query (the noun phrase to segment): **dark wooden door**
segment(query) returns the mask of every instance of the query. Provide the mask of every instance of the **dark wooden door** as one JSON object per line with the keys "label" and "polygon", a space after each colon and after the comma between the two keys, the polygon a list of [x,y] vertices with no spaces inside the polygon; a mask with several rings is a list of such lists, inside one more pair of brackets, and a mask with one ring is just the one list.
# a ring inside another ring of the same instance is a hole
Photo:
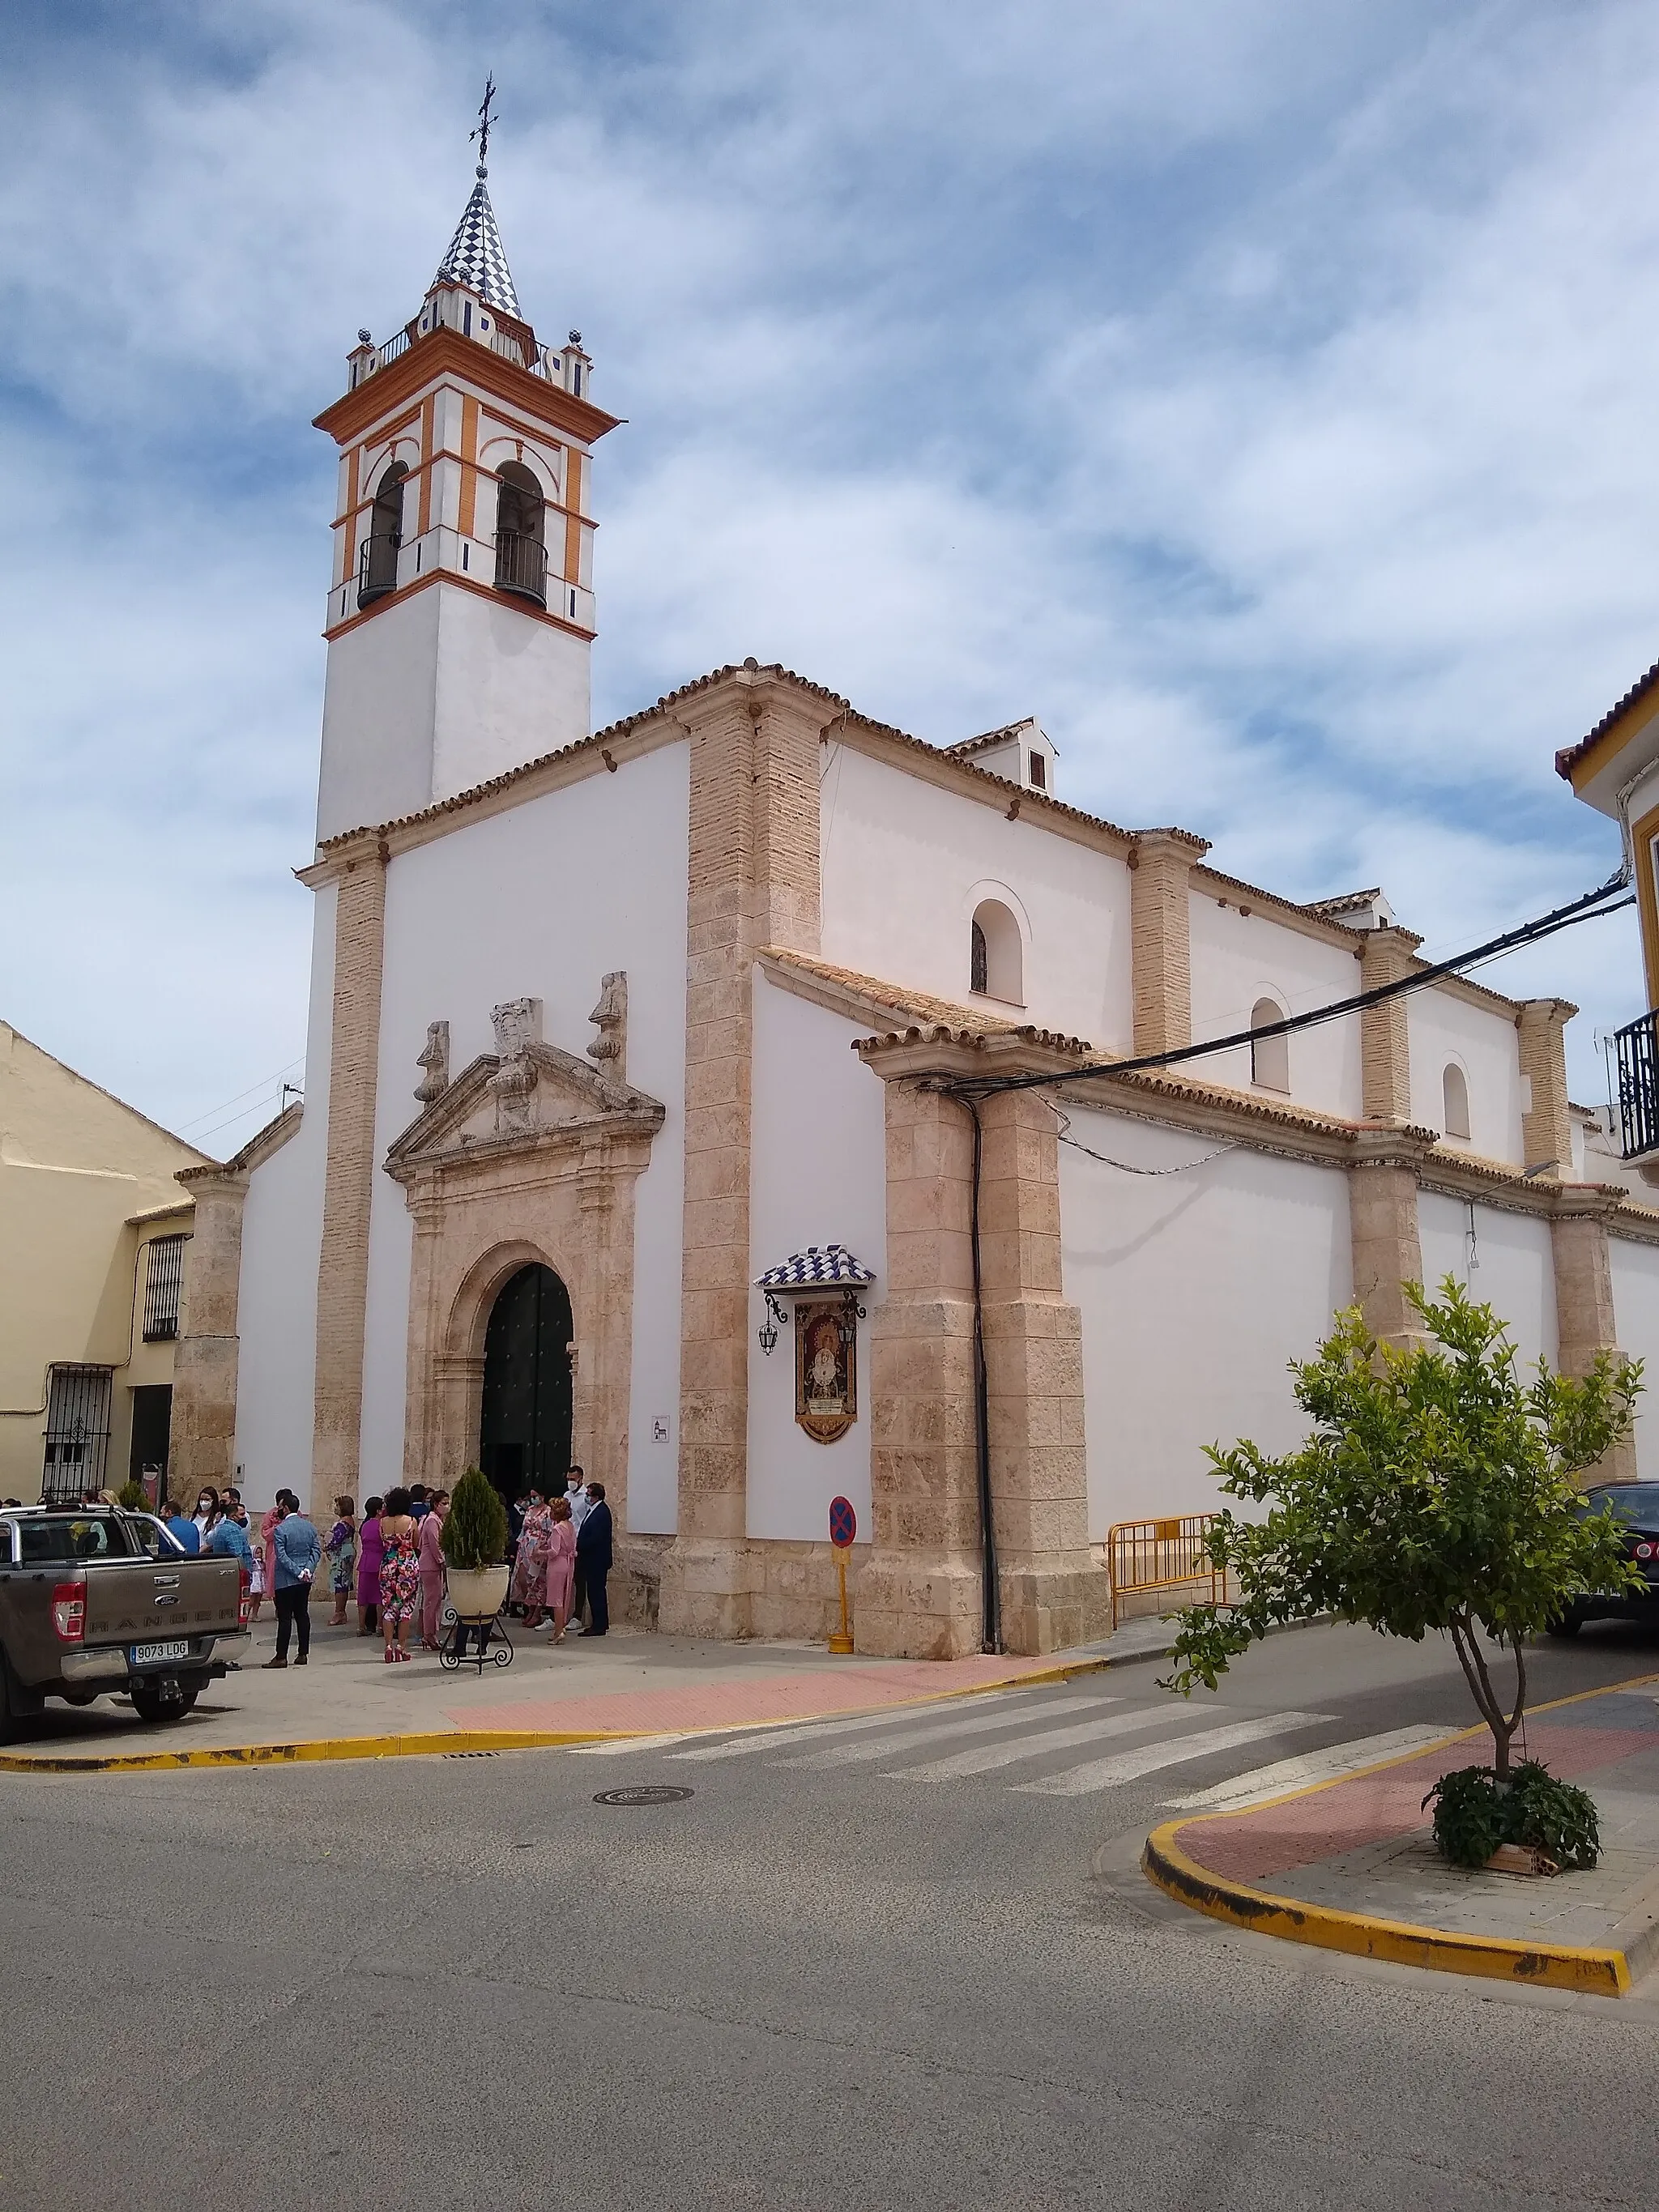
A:
{"label": "dark wooden door", "polygon": [[543,1492],[562,1481],[571,1462],[572,1392],[568,1346],[573,1331],[569,1296],[557,1274],[545,1266],[531,1264],[516,1272],[498,1292],[487,1327],[479,1463],[509,1504],[532,1486]]}

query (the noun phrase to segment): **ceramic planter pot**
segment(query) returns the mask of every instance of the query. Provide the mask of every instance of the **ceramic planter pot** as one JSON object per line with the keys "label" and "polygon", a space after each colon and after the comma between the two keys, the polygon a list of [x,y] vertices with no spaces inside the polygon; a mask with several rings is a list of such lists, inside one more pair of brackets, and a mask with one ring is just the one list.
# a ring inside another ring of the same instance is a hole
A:
{"label": "ceramic planter pot", "polygon": [[509,1568],[502,1565],[478,1570],[449,1568],[447,1575],[448,1598],[458,1619],[468,1622],[489,1620],[498,1613],[507,1595],[509,1580]]}

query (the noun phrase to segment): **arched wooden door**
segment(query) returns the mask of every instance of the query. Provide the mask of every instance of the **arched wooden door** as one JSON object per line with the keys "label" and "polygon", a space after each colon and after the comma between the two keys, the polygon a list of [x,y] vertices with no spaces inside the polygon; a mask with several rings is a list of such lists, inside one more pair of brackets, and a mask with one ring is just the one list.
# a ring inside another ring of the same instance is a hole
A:
{"label": "arched wooden door", "polygon": [[508,1504],[532,1486],[542,1491],[562,1481],[570,1464],[572,1440],[572,1388],[568,1348],[572,1335],[572,1310],[566,1287],[553,1269],[533,1262],[518,1270],[498,1291],[487,1326],[480,1441],[480,1465]]}

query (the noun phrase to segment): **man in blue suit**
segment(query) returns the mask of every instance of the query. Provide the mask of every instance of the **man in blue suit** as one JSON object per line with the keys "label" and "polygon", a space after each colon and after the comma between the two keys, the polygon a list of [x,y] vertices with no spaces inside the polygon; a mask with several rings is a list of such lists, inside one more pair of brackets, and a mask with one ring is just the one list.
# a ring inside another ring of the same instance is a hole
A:
{"label": "man in blue suit", "polygon": [[585,1587],[589,1610],[589,1625],[581,1633],[592,1638],[608,1633],[608,1603],[605,1581],[612,1564],[612,1517],[603,1484],[595,1480],[586,1486],[591,1504],[577,1534],[577,1571]]}

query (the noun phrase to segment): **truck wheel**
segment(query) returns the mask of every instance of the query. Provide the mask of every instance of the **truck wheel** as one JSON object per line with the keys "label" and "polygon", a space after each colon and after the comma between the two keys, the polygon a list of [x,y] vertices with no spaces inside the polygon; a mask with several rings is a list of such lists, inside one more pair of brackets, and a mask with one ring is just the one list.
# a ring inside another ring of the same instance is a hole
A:
{"label": "truck wheel", "polygon": [[1571,1607],[1548,1623],[1547,1632],[1553,1638],[1570,1639],[1578,1636],[1583,1624],[1583,1617],[1575,1609]]}
{"label": "truck wheel", "polygon": [[200,1691],[195,1687],[187,1688],[173,1696],[164,1695],[160,1686],[153,1684],[134,1684],[131,1690],[131,1700],[138,1719],[149,1726],[179,1720],[189,1713],[196,1702]]}
{"label": "truck wheel", "polygon": [[0,1743],[7,1743],[15,1740],[21,1731],[11,1692],[10,1668],[3,1652],[0,1650]]}

